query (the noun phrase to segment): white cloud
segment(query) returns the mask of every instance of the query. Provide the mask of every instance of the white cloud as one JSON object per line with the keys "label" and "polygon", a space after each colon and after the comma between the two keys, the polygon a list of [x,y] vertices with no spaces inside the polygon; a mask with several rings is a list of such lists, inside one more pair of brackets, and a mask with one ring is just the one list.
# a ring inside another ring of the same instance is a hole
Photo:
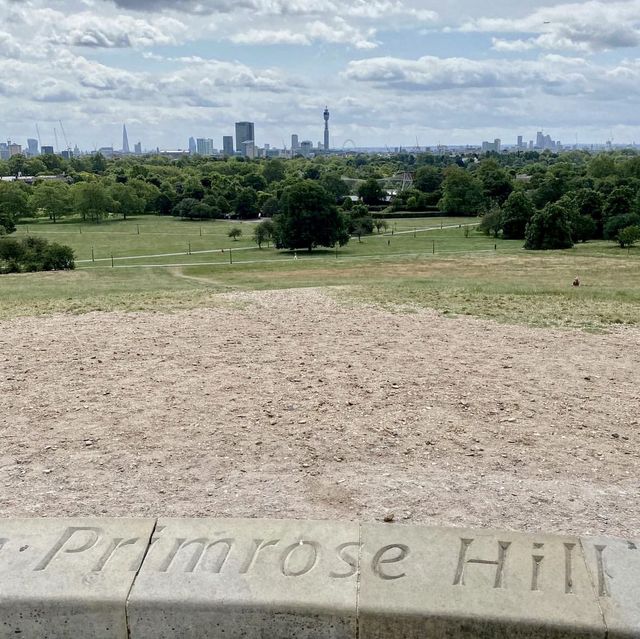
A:
{"label": "white cloud", "polygon": [[588,52],[593,52],[640,46],[640,0],[631,0],[607,2],[592,0],[587,2],[558,4],[556,6],[540,8],[521,18],[480,18],[466,22],[461,27],[461,31],[475,31],[495,33],[539,34],[531,38],[510,40],[498,39],[494,40],[494,49],[503,51],[530,48],[553,49],[559,50],[564,49]]}
{"label": "white cloud", "polygon": [[[33,121],[51,131],[62,118],[71,138],[86,147],[117,140],[125,119],[133,135],[159,146],[177,146],[191,134],[219,137],[232,131],[234,120],[255,119],[259,140],[278,144],[292,132],[313,140],[322,138],[322,111],[328,103],[332,112],[331,131],[338,146],[349,137],[362,144],[414,144],[418,134],[422,144],[507,137],[516,130],[523,134],[540,126],[591,131],[615,129],[617,138],[640,139],[636,113],[640,90],[640,49],[628,50],[637,43],[640,0],[560,3],[556,0],[492,0],[492,18],[485,2],[454,0],[446,4],[429,0],[120,0],[44,0],[0,0],[0,110],[3,115],[0,138],[33,136]],[[471,31],[486,33],[487,37],[468,37]],[[611,49],[606,56],[592,54]],[[489,40],[483,50],[477,44]]]}
{"label": "white cloud", "polygon": [[316,20],[305,25],[304,31],[296,31],[284,29],[250,29],[235,34],[230,38],[232,42],[240,44],[265,44],[269,45],[288,44],[309,46],[316,42],[336,43],[350,45],[360,49],[369,49],[374,48],[378,45],[371,39],[374,33],[371,29],[364,32],[351,26],[344,20],[336,17],[332,22],[327,23]]}

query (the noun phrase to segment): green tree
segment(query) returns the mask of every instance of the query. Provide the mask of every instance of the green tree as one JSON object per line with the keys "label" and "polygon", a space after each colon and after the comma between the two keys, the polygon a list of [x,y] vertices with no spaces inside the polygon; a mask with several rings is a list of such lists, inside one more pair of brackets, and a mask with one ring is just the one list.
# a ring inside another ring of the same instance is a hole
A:
{"label": "green tree", "polygon": [[527,226],[525,237],[525,243],[524,248],[528,250],[545,250],[564,249],[573,247],[569,214],[565,207],[557,203],[549,203],[541,210],[536,212]]}
{"label": "green tree", "polygon": [[584,217],[587,216],[593,218],[596,228],[594,237],[598,238],[602,238],[603,234],[603,214],[604,200],[601,194],[596,190],[589,188],[583,188],[576,191],[573,195],[579,214]]}
{"label": "green tree", "polygon": [[60,156],[53,154],[46,154],[38,157],[45,166],[48,173],[57,175],[62,173],[64,169],[65,165],[64,160]]}
{"label": "green tree", "polygon": [[237,241],[239,237],[241,237],[243,233],[242,229],[238,227],[233,227],[229,230],[228,234],[228,238],[229,237],[235,241]]}
{"label": "green tree", "polygon": [[268,242],[272,238],[274,225],[272,220],[268,219],[261,222],[254,227],[253,238],[259,249],[261,249],[264,242]]}
{"label": "green tree", "polygon": [[267,188],[267,182],[265,178],[261,175],[257,173],[249,173],[242,178],[242,185],[255,191],[261,191]]}
{"label": "green tree", "polygon": [[27,165],[27,160],[25,156],[21,154],[17,154],[12,156],[8,161],[9,168],[11,175],[16,176],[21,175],[25,175],[25,169]]}
{"label": "green tree", "polygon": [[73,205],[75,210],[81,214],[83,220],[89,220],[98,223],[102,219],[115,210],[116,204],[107,189],[102,183],[96,181],[94,182],[81,182],[74,184],[71,188]]}
{"label": "green tree", "polygon": [[15,219],[13,215],[7,211],[0,210],[0,235],[10,234],[16,231]]}
{"label": "green tree", "polygon": [[0,272],[17,272],[21,271],[30,272],[49,270],[67,270],[75,267],[73,250],[69,247],[55,243],[49,243],[46,239],[34,237],[28,237],[19,241],[6,239],[0,242]]}
{"label": "green tree", "polygon": [[359,186],[358,191],[359,196],[366,205],[377,205],[383,198],[384,193],[382,188],[375,178],[369,178]]}
{"label": "green tree", "polygon": [[234,204],[234,208],[237,216],[240,219],[249,219],[257,216],[258,210],[258,199],[255,190],[249,187],[242,187],[237,190]]}
{"label": "green tree", "polygon": [[338,175],[330,173],[327,173],[321,177],[320,184],[325,190],[333,196],[336,202],[340,201],[349,194],[350,189],[346,182]]}
{"label": "green tree", "polygon": [[43,175],[47,173],[47,168],[43,161],[38,158],[31,158],[26,161],[24,168],[24,174],[27,175],[34,176]]}
{"label": "green tree", "polygon": [[278,199],[274,196],[270,196],[263,203],[261,208],[261,212],[262,216],[271,218],[278,213],[279,207],[279,203]]}
{"label": "green tree", "polygon": [[386,231],[389,227],[388,223],[385,219],[377,218],[374,222],[375,227],[379,235],[382,231]]}
{"label": "green tree", "polygon": [[475,177],[466,171],[458,167],[451,167],[446,170],[445,177],[443,184],[443,196],[439,203],[440,209],[447,214],[470,215],[478,215],[484,210],[486,202],[483,193],[482,183]]}
{"label": "green tree", "polygon": [[367,206],[363,204],[356,204],[351,210],[348,217],[348,229],[350,233],[356,235],[360,243],[361,240],[361,236],[373,233],[374,221],[370,214]]}
{"label": "green tree", "polygon": [[264,166],[263,171],[263,176],[267,183],[270,184],[281,181],[285,178],[285,163],[281,160],[268,160]]}
{"label": "green tree", "polygon": [[614,157],[612,155],[602,153],[595,156],[590,160],[588,168],[588,173],[591,177],[602,179],[616,174],[616,165]]}
{"label": "green tree", "polygon": [[605,220],[614,217],[631,214],[633,212],[634,194],[630,187],[622,186],[614,189],[606,199],[603,210],[603,215]]}
{"label": "green tree", "polygon": [[50,243],[45,249],[42,255],[42,270],[48,271],[55,270],[73,270],[75,266],[74,251],[68,246],[55,243]]}
{"label": "green tree", "polygon": [[310,251],[317,246],[333,247],[337,244],[344,245],[349,241],[346,221],[343,213],[339,212],[331,197],[316,181],[302,180],[286,188],[283,192],[280,204],[280,213],[274,217],[274,240],[277,247],[291,250],[305,248]]}
{"label": "green tree", "polygon": [[219,216],[218,211],[212,205],[207,202],[197,200],[193,198],[185,198],[178,203],[173,209],[173,215],[192,220],[196,219],[200,220],[207,219],[214,219]]}
{"label": "green tree", "polygon": [[626,227],[618,233],[617,240],[621,248],[630,247],[640,240],[640,226],[636,225]]}
{"label": "green tree", "polygon": [[92,173],[100,174],[105,172],[107,167],[107,161],[105,157],[100,153],[94,153],[90,158],[90,164]]}
{"label": "green tree", "polygon": [[604,239],[618,241],[619,233],[624,229],[630,226],[635,226],[640,225],[640,215],[633,213],[628,213],[630,214],[614,216],[610,218],[605,222],[603,235]]}
{"label": "green tree", "polygon": [[499,206],[495,205],[482,216],[478,229],[486,235],[492,236],[496,238],[498,237],[502,228],[502,212]]}
{"label": "green tree", "polygon": [[303,177],[304,179],[313,180],[319,180],[321,176],[320,169],[316,166],[311,164],[304,169]]}
{"label": "green tree", "polygon": [[26,188],[16,182],[0,182],[0,213],[5,213],[9,214],[16,220],[21,217],[29,215],[31,211]]}
{"label": "green tree", "polygon": [[145,202],[131,186],[117,182],[112,185],[109,190],[110,195],[116,204],[115,211],[121,214],[126,221],[128,215],[132,215],[143,212],[145,208]]}
{"label": "green tree", "polygon": [[508,197],[502,209],[501,224],[503,236],[504,239],[525,239],[526,226],[533,216],[534,212],[533,204],[526,194],[522,192],[513,192]]}
{"label": "green tree", "polygon": [[71,211],[72,203],[71,193],[69,185],[65,182],[59,181],[48,181],[37,184],[33,189],[30,201],[30,206],[35,211],[40,210],[46,213],[53,223]]}
{"label": "green tree", "polygon": [[443,180],[442,172],[435,166],[420,166],[416,171],[413,184],[414,188],[424,193],[432,193],[440,190]]}
{"label": "green tree", "polygon": [[497,202],[500,206],[505,202],[513,190],[513,186],[510,175],[493,159],[488,159],[481,162],[477,171],[478,177],[482,184],[483,195],[487,200]]}

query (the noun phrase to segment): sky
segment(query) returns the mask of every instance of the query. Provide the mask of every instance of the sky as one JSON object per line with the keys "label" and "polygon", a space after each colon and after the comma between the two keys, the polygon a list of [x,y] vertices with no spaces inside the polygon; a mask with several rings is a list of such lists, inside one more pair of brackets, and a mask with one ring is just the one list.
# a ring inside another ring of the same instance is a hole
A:
{"label": "sky", "polygon": [[222,146],[222,135],[233,135],[235,121],[254,121],[257,145],[289,146],[292,132],[315,143],[323,139],[323,109],[330,107],[331,146],[432,146],[438,144],[475,144],[498,137],[512,145],[520,134],[528,142],[540,129],[565,143],[640,142],[640,0],[568,2],[540,0],[451,0],[447,2],[427,0],[0,0],[0,140],[9,139],[24,145],[39,124],[42,144],[54,144],[54,127],[64,148],[61,120],[70,146],[89,150],[103,146],[122,147],[122,123],[127,123],[130,145],[141,140],[143,148],[186,149],[189,136],[213,138],[216,149]]}

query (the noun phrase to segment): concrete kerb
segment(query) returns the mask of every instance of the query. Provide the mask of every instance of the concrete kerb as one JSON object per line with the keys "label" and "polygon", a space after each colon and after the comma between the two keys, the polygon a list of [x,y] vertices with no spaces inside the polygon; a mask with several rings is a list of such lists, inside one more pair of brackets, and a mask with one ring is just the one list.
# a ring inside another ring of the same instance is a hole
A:
{"label": "concrete kerb", "polygon": [[579,638],[627,639],[640,636],[640,550],[637,542],[605,538],[592,539],[501,531],[310,521],[206,519],[26,519],[0,521],[0,638],[160,639],[165,638],[330,639],[532,638]]}

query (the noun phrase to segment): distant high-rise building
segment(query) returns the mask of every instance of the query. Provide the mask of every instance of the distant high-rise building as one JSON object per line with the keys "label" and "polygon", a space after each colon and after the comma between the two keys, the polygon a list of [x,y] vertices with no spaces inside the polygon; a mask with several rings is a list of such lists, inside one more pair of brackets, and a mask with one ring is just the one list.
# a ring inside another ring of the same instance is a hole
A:
{"label": "distant high-rise building", "polygon": [[517,148],[519,149],[523,148],[523,136],[521,135],[520,134],[517,138]]}
{"label": "distant high-rise building", "polygon": [[255,144],[255,138],[254,123],[250,122],[237,122],[235,125],[236,147],[237,152],[245,154],[247,148],[246,143],[250,142]]}
{"label": "distant high-rise building", "polygon": [[323,115],[325,124],[324,131],[324,150],[327,151],[329,150],[329,141],[330,143],[329,134],[329,127],[328,125],[330,117],[330,114],[327,106],[324,111]]}
{"label": "distant high-rise building", "polygon": [[70,160],[73,156],[73,152],[69,149],[68,149],[61,151],[61,153],[60,154],[63,159]]}
{"label": "distant high-rise building", "polygon": [[291,147],[292,151],[294,151],[298,150],[300,146],[299,142],[299,138],[297,134],[292,134],[291,139]]}
{"label": "distant high-rise building", "polygon": [[142,153],[142,147],[141,142],[137,142],[134,147],[134,153],[137,155],[141,155]]}
{"label": "distant high-rise building", "polygon": [[501,144],[501,139],[495,139],[494,142],[494,150],[499,153],[500,153],[502,149]]}
{"label": "distant high-rise building", "polygon": [[310,141],[305,140],[301,142],[300,149],[301,154],[305,157],[308,157],[311,153],[313,149],[313,143]]}
{"label": "distant high-rise building", "polygon": [[197,153],[197,148],[196,141],[194,137],[190,137],[189,140],[188,147],[190,155],[191,154],[193,154]]}
{"label": "distant high-rise building", "polygon": [[123,153],[127,154],[130,153],[130,149],[129,144],[127,131],[126,126],[126,124],[123,124],[123,142],[122,149]]}
{"label": "distant high-rise building", "polygon": [[213,155],[214,148],[213,145],[213,140],[211,139],[198,138],[196,141],[196,151],[198,155],[208,156]]}
{"label": "distant high-rise building", "polygon": [[243,147],[242,154],[246,157],[253,159],[259,155],[259,153],[257,153],[254,141],[248,140],[243,143]]}
{"label": "distant high-rise building", "polygon": [[22,149],[21,145],[13,143],[9,143],[8,146],[9,157],[12,157],[16,155],[20,155],[22,153]]}
{"label": "distant high-rise building", "polygon": [[41,148],[41,154],[44,155],[54,155],[54,146],[44,145]]}
{"label": "distant high-rise building", "polygon": [[233,136],[223,136],[223,154],[226,156],[234,156]]}
{"label": "distant high-rise building", "polygon": [[27,140],[28,150],[28,154],[33,157],[33,156],[37,156],[39,153],[39,144],[37,139],[33,139],[31,138]]}
{"label": "distant high-rise building", "polygon": [[8,160],[9,158],[8,144],[3,142],[0,142],[0,160]]}

